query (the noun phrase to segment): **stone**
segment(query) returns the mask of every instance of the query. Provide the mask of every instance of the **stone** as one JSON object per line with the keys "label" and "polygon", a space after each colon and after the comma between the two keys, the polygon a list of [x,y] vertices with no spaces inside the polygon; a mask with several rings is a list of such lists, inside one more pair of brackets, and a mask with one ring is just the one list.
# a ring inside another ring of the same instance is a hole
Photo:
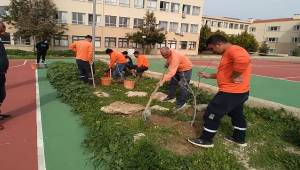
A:
{"label": "stone", "polygon": [[102,107],[101,110],[102,111],[106,113],[115,114],[123,114],[128,115],[140,112],[144,110],[145,108],[144,106],[137,104],[132,104],[124,102],[118,101],[116,101],[107,106]]}
{"label": "stone", "polygon": [[156,106],[152,106],[151,109],[159,111],[169,111],[169,109],[158,105],[154,105]]}
{"label": "stone", "polygon": [[109,97],[111,96],[107,93],[99,91],[95,91],[94,94],[98,97]]}
{"label": "stone", "polygon": [[[156,92],[156,93],[152,95],[152,99],[160,101],[164,101],[162,100],[165,99],[167,96],[167,94],[160,92]],[[169,102],[173,103],[177,100],[175,99],[168,101]]]}
{"label": "stone", "polygon": [[144,136],[145,138],[145,134],[143,133],[137,133],[139,134],[135,134],[134,137],[134,142],[135,142],[143,138]]}
{"label": "stone", "polygon": [[130,91],[126,93],[128,97],[144,97],[148,95],[146,92],[131,91]]}
{"label": "stone", "polygon": [[196,110],[200,111],[201,112],[205,111],[208,105],[206,104],[198,104],[200,105],[196,105]]}

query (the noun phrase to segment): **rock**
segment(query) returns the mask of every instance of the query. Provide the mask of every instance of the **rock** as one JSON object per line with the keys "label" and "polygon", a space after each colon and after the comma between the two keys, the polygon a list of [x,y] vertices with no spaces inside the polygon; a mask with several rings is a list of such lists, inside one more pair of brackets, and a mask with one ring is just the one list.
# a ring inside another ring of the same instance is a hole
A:
{"label": "rock", "polygon": [[[156,92],[158,93],[153,94],[152,98],[156,100],[163,101],[163,98],[164,100],[167,96],[167,94],[160,92]],[[169,102],[173,103],[177,100],[175,99],[168,101]]]}
{"label": "rock", "polygon": [[206,104],[198,104],[200,105],[196,105],[196,109],[201,112],[206,110],[206,109],[208,105]]}
{"label": "rock", "polygon": [[145,92],[131,91],[130,91],[126,93],[128,97],[143,97],[147,96],[147,93]]}
{"label": "rock", "polygon": [[156,106],[152,106],[151,109],[159,111],[169,111],[169,109],[164,107],[158,106],[160,105],[154,105]]}
{"label": "rock", "polygon": [[99,91],[95,91],[94,94],[98,97],[109,97],[111,96],[107,93]]}
{"label": "rock", "polygon": [[115,102],[110,104],[110,105],[102,107],[101,110],[102,111],[106,113],[117,114],[123,114],[127,115],[136,113],[144,110],[144,106],[137,104],[132,104],[124,102],[117,101]]}
{"label": "rock", "polygon": [[144,136],[145,138],[145,134],[143,133],[137,133],[139,134],[135,134],[134,137],[134,142],[135,142],[143,138]]}

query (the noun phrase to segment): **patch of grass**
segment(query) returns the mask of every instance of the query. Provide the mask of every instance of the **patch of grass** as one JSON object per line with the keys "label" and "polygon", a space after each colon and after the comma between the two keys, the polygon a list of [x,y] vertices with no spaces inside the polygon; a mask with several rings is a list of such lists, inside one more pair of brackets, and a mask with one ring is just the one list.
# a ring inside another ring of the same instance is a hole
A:
{"label": "patch of grass", "polygon": [[[233,148],[224,145],[223,136],[232,134],[232,127],[230,119],[226,116],[222,121],[219,132],[215,139],[215,147],[207,150],[200,149],[191,155],[185,156],[179,155],[164,148],[161,144],[167,141],[172,135],[177,135],[176,129],[159,126],[153,126],[143,121],[142,117],[125,117],[106,114],[100,111],[100,108],[118,100],[139,104],[146,105],[150,94],[154,90],[157,80],[144,78],[138,84],[135,91],[144,91],[148,92],[148,96],[139,98],[129,98],[124,94],[128,91],[120,84],[115,83],[109,87],[98,87],[95,89],[110,93],[111,97],[105,99],[97,97],[93,94],[94,89],[78,80],[77,75],[77,68],[75,64],[58,62],[50,65],[47,76],[52,85],[57,89],[60,99],[71,106],[74,112],[78,114],[81,118],[82,124],[87,130],[87,134],[83,145],[90,156],[95,169],[171,169],[169,170],[183,169],[244,169],[239,161],[239,156],[231,152]],[[299,121],[289,116],[283,116],[281,111],[275,111],[267,109],[259,109],[245,107],[245,114],[249,124],[248,136],[249,146],[243,152],[247,153],[249,158],[251,167],[262,169],[300,169],[299,156],[283,150],[287,147],[299,147],[299,133],[300,125]],[[192,117],[185,114],[172,114],[172,112],[161,112],[153,111],[152,113],[182,121],[190,121]],[[195,89],[197,95],[197,100],[203,103],[208,103],[212,96],[200,90]],[[104,71],[106,66],[102,63],[96,63],[96,77],[100,78]],[[138,133],[143,133],[147,136],[137,142],[133,142],[133,136]],[[153,105],[158,104],[164,107],[171,108],[175,105],[173,104],[154,101]],[[164,86],[160,89],[165,92],[168,86]],[[188,100],[192,103],[191,95]]]}

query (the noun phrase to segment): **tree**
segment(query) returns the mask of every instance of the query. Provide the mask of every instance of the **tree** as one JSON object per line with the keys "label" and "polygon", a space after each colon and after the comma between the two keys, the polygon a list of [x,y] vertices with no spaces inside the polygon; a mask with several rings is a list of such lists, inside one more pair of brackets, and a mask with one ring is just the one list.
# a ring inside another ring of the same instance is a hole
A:
{"label": "tree", "polygon": [[200,36],[199,49],[199,53],[202,53],[200,52],[205,51],[206,48],[206,44],[207,40],[212,33],[210,27],[206,26],[208,25],[206,23],[205,25],[201,27]]}
{"label": "tree", "polygon": [[240,46],[244,48],[249,52],[255,52],[257,51],[259,46],[257,41],[253,35],[248,33],[246,30],[245,32],[243,32],[239,35],[233,35],[229,37],[229,41],[233,44],[239,45]]}
{"label": "tree", "polygon": [[269,47],[265,41],[264,41],[259,48],[259,53],[263,54],[267,54],[269,50]]}
{"label": "tree", "polygon": [[143,49],[149,47],[158,43],[160,44],[164,42],[166,38],[165,39],[165,34],[161,32],[161,30],[157,28],[156,19],[153,12],[151,12],[147,11],[144,18],[144,22],[142,26],[138,28],[140,30],[134,33],[127,33],[127,38],[133,42],[136,43],[142,44]]}
{"label": "tree", "polygon": [[57,14],[57,9],[54,3],[50,0],[11,0],[10,4],[8,7],[8,14],[3,19],[16,28],[15,37],[22,37],[26,38],[33,37],[35,43],[36,40],[49,39],[55,35],[61,35],[66,29],[64,24],[58,24],[55,18]]}

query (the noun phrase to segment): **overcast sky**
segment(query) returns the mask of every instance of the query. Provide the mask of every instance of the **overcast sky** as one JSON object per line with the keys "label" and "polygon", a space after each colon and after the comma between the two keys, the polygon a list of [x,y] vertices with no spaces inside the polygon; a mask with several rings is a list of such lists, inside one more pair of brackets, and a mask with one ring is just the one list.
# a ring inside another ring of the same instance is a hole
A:
{"label": "overcast sky", "polygon": [[253,18],[258,19],[281,18],[291,17],[295,14],[300,14],[300,0],[204,0],[204,15],[213,16],[223,16],[244,19]]}

